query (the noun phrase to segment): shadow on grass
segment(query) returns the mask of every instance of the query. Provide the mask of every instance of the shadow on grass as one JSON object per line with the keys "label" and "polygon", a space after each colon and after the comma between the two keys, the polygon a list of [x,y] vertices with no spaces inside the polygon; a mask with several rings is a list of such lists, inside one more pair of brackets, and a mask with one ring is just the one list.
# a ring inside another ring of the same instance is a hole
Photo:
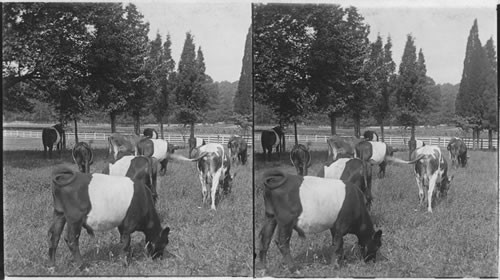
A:
{"label": "shadow on grass", "polygon": [[[53,158],[45,157],[43,151],[11,150],[13,151],[3,151],[3,165],[5,166],[31,170],[31,169],[57,165],[62,164],[67,164],[76,166],[72,158],[71,150],[62,151],[59,156],[59,152],[53,152],[52,157]],[[95,163],[101,160],[107,160],[106,157],[108,153],[108,149],[93,149],[94,159],[94,163]]]}

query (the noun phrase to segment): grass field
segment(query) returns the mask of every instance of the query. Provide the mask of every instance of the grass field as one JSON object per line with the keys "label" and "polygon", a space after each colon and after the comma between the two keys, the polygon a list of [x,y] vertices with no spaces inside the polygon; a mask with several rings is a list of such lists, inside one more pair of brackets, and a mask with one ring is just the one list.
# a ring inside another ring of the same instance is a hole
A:
{"label": "grass field", "polygon": [[[308,235],[306,239],[300,239],[296,233],[292,234],[291,249],[293,258],[302,268],[299,274],[291,274],[282,262],[282,257],[274,241],[269,245],[267,270],[256,270],[256,276],[291,277],[498,277],[498,162],[497,153],[474,151],[469,151],[470,158],[468,167],[450,171],[454,178],[447,198],[438,202],[433,209],[434,213],[428,213],[425,207],[418,206],[418,190],[413,173],[412,166],[391,164],[387,168],[386,178],[380,179],[374,177],[372,191],[374,198],[371,213],[376,229],[383,229],[382,244],[380,252],[385,258],[379,258],[376,263],[364,263],[359,257],[359,251],[353,248],[357,241],[354,235],[344,236],[344,251],[347,259],[346,264],[336,271],[329,263],[331,248],[331,236],[329,232]],[[254,157],[255,163],[255,248],[258,253],[259,245],[258,235],[263,225],[264,217],[262,174],[267,169],[276,167],[291,173],[296,172],[290,162],[288,153],[281,156],[281,162],[275,156],[273,161],[264,163],[260,149]],[[312,152],[313,164],[309,171],[309,175],[316,175],[326,157],[326,150]],[[395,153],[400,158],[407,159],[408,153]],[[374,176],[378,171],[378,167],[374,167]]]}
{"label": "grass field", "polygon": [[[237,166],[231,194],[222,199],[216,211],[211,211],[208,207],[202,208],[200,183],[194,163],[180,162],[169,162],[166,176],[158,177],[159,200],[157,207],[163,226],[171,227],[170,242],[166,249],[176,257],[154,261],[145,255],[143,234],[139,232],[132,234],[132,260],[128,267],[124,267],[118,260],[119,246],[119,235],[117,230],[96,233],[96,238],[92,238],[83,230],[80,239],[80,249],[84,260],[91,264],[89,271],[80,271],[72,262],[71,254],[62,237],[56,255],[57,268],[53,271],[46,266],[48,257],[47,231],[51,223],[53,207],[52,202],[50,175],[54,166],[58,164],[67,164],[76,169],[69,151],[64,152],[61,158],[54,154],[54,159],[43,159],[42,152],[27,150],[34,147],[32,142],[15,139],[4,139],[3,165],[4,255],[5,274],[11,276],[26,276],[35,275],[56,276],[60,275],[119,276],[133,275],[138,276],[164,275],[173,276],[252,276],[253,271],[252,224],[252,160],[245,166]],[[106,164],[106,149],[97,149],[94,162],[90,172],[100,172]],[[175,153],[187,154],[186,150],[180,150]]]}

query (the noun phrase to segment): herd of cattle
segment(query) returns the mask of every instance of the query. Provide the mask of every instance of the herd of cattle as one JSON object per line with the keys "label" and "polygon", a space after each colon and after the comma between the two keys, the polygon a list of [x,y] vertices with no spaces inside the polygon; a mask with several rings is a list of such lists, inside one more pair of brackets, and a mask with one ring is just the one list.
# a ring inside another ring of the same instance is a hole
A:
{"label": "herd of cattle", "polygon": [[[331,261],[338,267],[343,257],[343,236],[349,233],[357,235],[363,261],[375,260],[377,251],[381,245],[382,230],[375,230],[369,214],[373,198],[371,193],[372,165],[379,165],[378,177],[385,177],[386,162],[414,164],[414,171],[419,191],[420,206],[424,204],[426,195],[428,212],[432,212],[432,199],[434,195],[438,198],[446,196],[453,176],[449,177],[447,163],[438,146],[425,145],[422,141],[417,141],[409,162],[393,156],[397,150],[378,140],[378,135],[370,130],[364,133],[364,139],[333,137],[327,140],[328,150],[328,159],[317,176],[307,176],[307,170],[311,162],[311,154],[306,146],[299,144],[294,146],[290,153],[290,160],[297,170],[297,174],[288,174],[278,169],[266,170],[263,175],[265,214],[265,221],[259,235],[260,243],[259,260],[261,265],[265,267],[268,248],[276,227],[278,228],[277,246],[291,272],[297,270],[290,253],[290,241],[293,230],[297,231],[300,237],[305,237],[305,233],[319,233],[329,229],[332,235],[333,249]],[[271,157],[265,152],[275,147],[278,154],[283,143],[283,129],[277,126],[270,131],[262,132],[261,137],[265,160]],[[447,147],[453,167],[467,166],[467,149],[462,139],[452,138]],[[427,188],[427,195],[423,190]]]}
{"label": "herd of cattle", "polygon": [[[130,254],[130,235],[137,230],[145,233],[147,253],[154,259],[162,256],[168,241],[169,227],[162,228],[155,206],[158,199],[157,186],[157,169],[160,164],[160,175],[165,176],[168,160],[178,160],[196,162],[199,178],[202,186],[203,204],[206,205],[211,199],[211,209],[216,210],[216,200],[219,201],[220,195],[230,193],[232,186],[231,164],[246,164],[247,156],[247,143],[242,137],[234,135],[230,138],[228,144],[229,156],[225,151],[223,145],[216,143],[206,143],[201,139],[190,141],[189,158],[174,153],[177,147],[158,137],[158,133],[153,129],[144,129],[143,136],[114,133],[108,137],[109,153],[113,157],[101,173],[90,174],[90,166],[93,162],[93,153],[89,144],[84,142],[76,143],[72,150],[72,157],[81,172],[74,171],[69,166],[59,166],[54,169],[52,175],[52,191],[54,202],[53,222],[48,232],[49,238],[49,265],[55,266],[56,249],[65,224],[67,223],[67,234],[65,240],[77,264],[82,268],[86,267],[79,252],[79,238],[82,227],[93,237],[95,231],[105,231],[118,228],[120,235],[121,258],[126,264]],[[42,133],[44,153],[48,147],[50,156],[53,145],[60,146],[64,133],[60,124],[53,127],[44,129]],[[191,159],[191,151],[195,152]]]}

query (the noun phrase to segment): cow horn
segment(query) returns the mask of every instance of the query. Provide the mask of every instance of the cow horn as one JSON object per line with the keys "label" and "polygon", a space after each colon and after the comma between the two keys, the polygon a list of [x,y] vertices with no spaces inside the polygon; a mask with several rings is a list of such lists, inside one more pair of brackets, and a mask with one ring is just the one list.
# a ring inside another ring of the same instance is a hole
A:
{"label": "cow horn", "polygon": [[408,161],[403,160],[392,156],[386,156],[386,159],[389,161],[398,163],[409,164],[413,164],[415,163],[425,156],[426,155],[420,154],[422,155],[418,155],[414,160]]}
{"label": "cow horn", "polygon": [[52,179],[53,183],[57,185],[62,187],[67,185],[71,183],[75,180],[76,176],[76,174],[73,170],[66,166],[60,166],[55,168],[52,173]]}

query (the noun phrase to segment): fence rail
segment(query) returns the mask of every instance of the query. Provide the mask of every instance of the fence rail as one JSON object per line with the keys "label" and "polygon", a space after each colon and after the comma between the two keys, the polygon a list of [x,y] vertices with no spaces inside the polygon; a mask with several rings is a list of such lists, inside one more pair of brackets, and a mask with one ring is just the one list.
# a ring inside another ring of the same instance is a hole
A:
{"label": "fence rail", "polygon": [[[34,138],[42,138],[42,131],[14,130],[3,130],[3,137]],[[233,135],[227,134],[208,134],[202,135],[200,134],[196,137],[201,137],[208,143],[214,143],[227,144],[228,140]],[[101,133],[78,133],[79,140],[107,141],[107,137],[111,134]],[[174,144],[187,144],[189,136],[177,135],[168,135],[164,137],[164,139]],[[75,136],[74,133],[68,132],[66,134],[66,141],[70,142],[75,140]],[[247,142],[249,146],[252,146],[252,136],[242,136]]]}
{"label": "fence rail", "polygon": [[[444,136],[442,137],[418,137],[417,140],[421,140],[427,145],[436,145],[442,147],[446,147],[450,140],[454,137],[448,136]],[[298,135],[298,142],[301,143],[325,143],[330,136],[328,135]],[[411,137],[391,136],[385,136],[384,142],[390,145],[397,147],[408,146],[408,142]],[[488,139],[481,138],[479,141],[479,149],[488,149]],[[461,138],[469,149],[473,148],[472,138]],[[294,135],[285,135],[285,139],[286,143],[293,143],[295,142]],[[498,139],[494,138],[492,141],[492,145],[496,150],[498,147]],[[261,135],[260,134],[254,134],[254,141],[259,144]],[[292,145],[285,145],[287,150],[289,150],[294,146]]]}

